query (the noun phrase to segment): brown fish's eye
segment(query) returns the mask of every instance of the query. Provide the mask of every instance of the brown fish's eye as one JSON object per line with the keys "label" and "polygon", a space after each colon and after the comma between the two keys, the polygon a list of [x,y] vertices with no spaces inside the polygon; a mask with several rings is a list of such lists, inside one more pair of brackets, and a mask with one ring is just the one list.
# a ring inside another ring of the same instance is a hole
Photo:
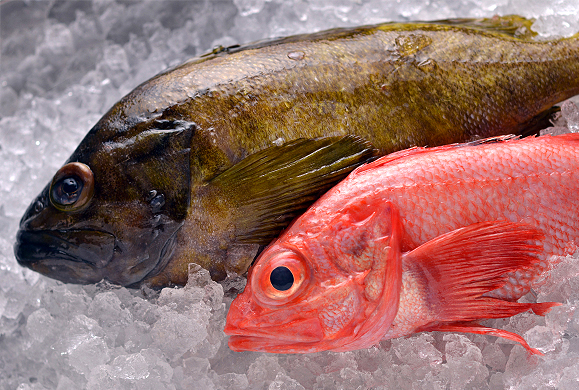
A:
{"label": "brown fish's eye", "polygon": [[74,162],[65,165],[56,173],[51,184],[50,191],[50,200],[53,206],[59,210],[64,211],[77,211],[87,204],[94,194],[94,180],[93,173],[87,165],[78,162]]}

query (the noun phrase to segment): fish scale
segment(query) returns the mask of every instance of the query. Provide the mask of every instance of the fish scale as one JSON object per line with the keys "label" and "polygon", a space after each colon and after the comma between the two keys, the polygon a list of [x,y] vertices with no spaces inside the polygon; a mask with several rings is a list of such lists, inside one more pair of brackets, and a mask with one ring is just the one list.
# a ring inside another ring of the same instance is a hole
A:
{"label": "fish scale", "polygon": [[[569,144],[561,142],[546,142],[545,138],[520,140],[516,143],[502,145],[498,150],[493,144],[458,148],[441,147],[439,151],[433,150],[425,157],[420,155],[387,165],[387,169],[374,171],[364,168],[362,175],[353,174],[350,182],[345,185],[353,196],[364,197],[369,183],[378,183],[386,189],[376,194],[376,198],[405,200],[398,205],[405,229],[406,250],[414,249],[418,245],[459,227],[478,222],[504,219],[515,222],[525,222],[541,228],[548,235],[543,242],[544,254],[539,256],[543,260],[552,255],[564,255],[574,252],[574,244],[568,244],[579,236],[579,215],[573,201],[579,189],[579,183],[573,176],[579,166],[579,151],[573,141]],[[511,275],[511,283],[488,295],[499,298],[517,299],[528,291],[533,278],[544,271],[543,267],[538,267],[533,277],[523,277],[515,274]],[[413,181],[414,185],[398,185],[400,176],[404,182]],[[389,180],[383,178],[386,173]],[[373,192],[375,185],[370,185]]]}
{"label": "fish scale", "polygon": [[[579,167],[578,157],[579,153],[574,144],[551,145],[539,138],[502,145],[500,155],[491,152],[497,148],[492,144],[473,147],[453,148],[443,147],[438,150],[431,150],[428,157],[412,156],[399,163],[393,162],[382,170],[374,170],[363,167],[362,173],[352,175],[340,188],[340,193],[328,193],[326,202],[319,202],[330,207],[316,207],[319,214],[336,212],[332,198],[347,191],[353,197],[372,197],[378,199],[400,199],[398,206],[408,241],[417,245],[456,228],[477,222],[502,219],[533,222],[550,234],[545,244],[554,246],[550,254],[563,255],[567,241],[557,239],[556,234],[565,234],[565,239],[579,236],[578,213],[572,201],[579,189],[579,182],[572,177]],[[558,158],[551,160],[542,159],[549,152]],[[530,152],[526,147],[526,142],[537,146]],[[520,195],[516,198],[511,195],[514,190]],[[378,184],[382,189],[376,193]],[[557,187],[557,191],[549,191]]]}

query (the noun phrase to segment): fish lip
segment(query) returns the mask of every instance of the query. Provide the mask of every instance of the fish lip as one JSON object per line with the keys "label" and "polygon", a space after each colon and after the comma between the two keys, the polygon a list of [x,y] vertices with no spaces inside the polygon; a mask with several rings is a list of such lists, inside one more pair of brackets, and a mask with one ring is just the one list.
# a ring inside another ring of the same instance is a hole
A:
{"label": "fish lip", "polygon": [[[17,234],[16,241],[14,248],[15,257],[20,265],[31,268],[36,264],[48,261],[57,261],[61,260],[85,264],[92,268],[97,269],[104,268],[111,260],[114,254],[115,236],[105,231],[84,229],[54,230],[32,230],[34,231],[20,229]],[[105,247],[100,247],[92,249],[81,250],[80,246],[72,243],[66,240],[65,236],[78,233],[99,238],[106,243]],[[88,255],[84,257],[79,254]]]}
{"label": "fish lip", "polygon": [[[275,331],[276,327],[272,326],[271,328],[255,329],[241,329],[227,325],[223,331],[228,335],[235,339],[254,340],[261,340],[285,342],[298,343],[302,343],[317,342],[321,340],[319,337],[308,336],[304,335],[293,335],[290,337],[283,332]],[[273,331],[268,334],[267,329],[273,329]]]}
{"label": "fish lip", "polygon": [[[231,350],[238,352],[245,351],[252,351],[274,353],[310,353],[322,351],[325,348],[320,348],[320,340],[312,341],[283,340],[272,336],[268,337],[229,335],[228,344]],[[252,345],[249,348],[248,344]]]}

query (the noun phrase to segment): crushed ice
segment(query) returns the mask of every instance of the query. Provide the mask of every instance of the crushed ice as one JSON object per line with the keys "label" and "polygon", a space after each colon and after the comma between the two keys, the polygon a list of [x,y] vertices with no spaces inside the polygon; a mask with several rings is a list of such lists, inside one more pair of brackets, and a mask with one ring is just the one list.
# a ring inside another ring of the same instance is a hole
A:
{"label": "crushed ice", "polygon": [[[128,2],[112,0],[96,1],[31,2],[18,0],[2,2],[0,102],[0,389],[236,389],[334,389],[383,388],[418,389],[509,388],[513,389],[544,388],[575,389],[579,384],[579,265],[577,257],[564,258],[535,297],[528,295],[525,299],[564,302],[544,318],[525,313],[512,318],[489,321],[485,324],[519,333],[546,355],[529,358],[523,348],[506,340],[476,335],[426,333],[384,342],[370,349],[344,353],[320,353],[301,356],[230,352],[222,330],[229,303],[245,282],[242,277],[219,284],[211,281],[205,271],[192,266],[190,281],[185,288],[166,288],[161,291],[130,290],[102,283],[86,286],[64,285],[17,266],[12,250],[16,229],[23,211],[103,113],[124,94],[159,71],[217,46],[340,26],[376,23],[388,20],[421,20],[517,13],[538,18],[533,28],[543,36],[568,36],[579,31],[578,8],[576,0],[477,0],[405,1],[247,0],[179,2],[158,1]],[[563,105],[560,118],[548,132],[579,131],[579,108],[570,102]]]}

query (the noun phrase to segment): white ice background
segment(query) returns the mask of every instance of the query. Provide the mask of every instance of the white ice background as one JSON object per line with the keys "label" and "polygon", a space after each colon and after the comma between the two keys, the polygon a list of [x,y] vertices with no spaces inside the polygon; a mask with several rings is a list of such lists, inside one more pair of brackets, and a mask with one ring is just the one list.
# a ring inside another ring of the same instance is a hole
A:
{"label": "white ice background", "polygon": [[[12,250],[18,222],[28,204],[47,183],[95,122],[122,96],[157,72],[218,46],[244,43],[269,37],[316,31],[333,27],[406,20],[424,20],[516,14],[538,18],[533,28],[543,36],[570,35],[579,31],[578,0],[278,0],[118,1],[114,0],[64,1],[4,0],[0,2],[0,345],[0,389],[369,389],[578,389],[579,381],[579,260],[569,257],[554,271],[555,275],[538,293],[537,300],[564,302],[545,317],[526,314],[485,323],[520,334],[546,355],[529,357],[522,347],[495,337],[442,333],[424,333],[384,342],[373,348],[354,352],[287,355],[230,352],[222,330],[227,308],[233,296],[243,288],[244,279],[231,280],[224,284],[213,283],[204,271],[193,271],[188,287],[148,291],[130,290],[103,284],[84,286],[62,284],[19,267]],[[579,130],[579,112],[574,105],[566,105],[559,126]]]}

